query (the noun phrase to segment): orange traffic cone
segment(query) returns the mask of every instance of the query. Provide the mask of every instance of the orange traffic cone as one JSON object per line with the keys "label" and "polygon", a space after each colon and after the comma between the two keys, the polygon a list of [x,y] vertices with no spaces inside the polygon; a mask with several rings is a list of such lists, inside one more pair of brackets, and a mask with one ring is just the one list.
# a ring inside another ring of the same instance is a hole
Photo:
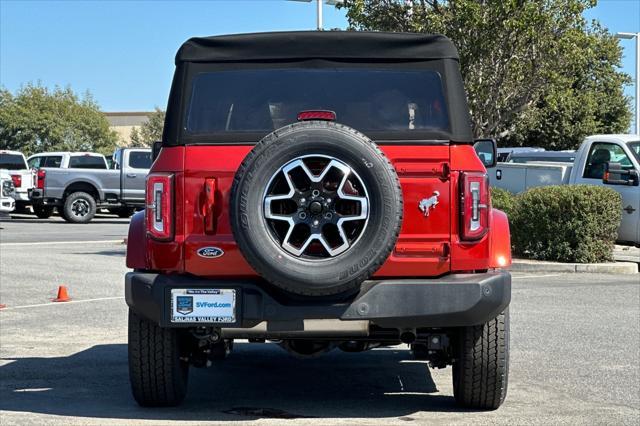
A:
{"label": "orange traffic cone", "polygon": [[66,286],[62,285],[58,288],[57,298],[51,300],[54,302],[67,302],[71,300],[71,299],[68,294],[68,290]]}

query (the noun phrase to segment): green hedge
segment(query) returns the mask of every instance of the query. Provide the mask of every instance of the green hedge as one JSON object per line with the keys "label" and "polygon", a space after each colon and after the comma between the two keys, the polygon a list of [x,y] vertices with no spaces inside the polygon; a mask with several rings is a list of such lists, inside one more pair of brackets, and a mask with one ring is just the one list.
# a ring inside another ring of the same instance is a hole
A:
{"label": "green hedge", "polygon": [[515,213],[515,209],[517,201],[516,195],[515,195],[508,191],[503,189],[490,187],[492,207],[500,210],[504,212],[511,218]]}
{"label": "green hedge", "polygon": [[613,248],[621,218],[621,195],[614,190],[606,187],[586,185],[564,185],[533,188],[521,194],[514,196],[495,189],[491,190],[493,207],[506,210],[510,222],[514,255],[541,260],[584,263],[612,261]]}

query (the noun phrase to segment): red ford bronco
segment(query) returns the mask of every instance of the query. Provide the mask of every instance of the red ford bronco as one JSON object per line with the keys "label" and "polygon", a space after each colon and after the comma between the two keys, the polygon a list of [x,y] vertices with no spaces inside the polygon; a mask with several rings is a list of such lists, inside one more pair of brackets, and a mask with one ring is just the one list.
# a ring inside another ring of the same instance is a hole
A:
{"label": "red ford bronco", "polygon": [[314,356],[336,348],[350,352],[403,343],[410,344],[414,355],[438,368],[453,366],[454,399],[465,407],[497,409],[505,399],[508,378],[510,274],[502,269],[511,263],[509,230],[506,214],[491,208],[485,167],[495,164],[495,142],[474,142],[456,48],[446,37],[434,35],[355,32],[288,32],[192,38],[179,49],[162,142],[153,147],[155,160],[146,182],[146,209],[132,217],[127,250],[126,301],[130,309],[128,346],[131,385],[135,399],[143,406],[177,405],[185,398],[189,366],[204,367],[229,354],[235,338],[256,342],[274,341],[296,356]]}

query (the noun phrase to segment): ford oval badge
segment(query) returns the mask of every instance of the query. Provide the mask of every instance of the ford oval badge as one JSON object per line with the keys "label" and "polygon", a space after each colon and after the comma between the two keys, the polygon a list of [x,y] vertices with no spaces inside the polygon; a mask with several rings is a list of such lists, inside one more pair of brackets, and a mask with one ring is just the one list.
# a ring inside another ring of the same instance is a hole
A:
{"label": "ford oval badge", "polygon": [[224,255],[224,251],[222,249],[215,247],[204,247],[199,249],[198,248],[197,254],[202,257],[207,258],[216,258],[220,257]]}

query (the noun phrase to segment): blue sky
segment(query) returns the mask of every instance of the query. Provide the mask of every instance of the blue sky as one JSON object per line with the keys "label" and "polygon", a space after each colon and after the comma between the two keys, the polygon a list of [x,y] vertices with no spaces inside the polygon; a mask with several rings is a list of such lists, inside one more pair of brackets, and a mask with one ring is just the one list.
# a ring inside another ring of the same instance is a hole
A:
{"label": "blue sky", "polygon": [[[186,1],[70,1],[0,0],[0,84],[13,92],[25,82],[40,81],[46,86],[69,85],[78,92],[90,91],[104,111],[149,111],[155,106],[165,107],[173,70],[173,58],[180,44],[189,37],[231,33],[283,30],[315,29],[315,4],[278,0]],[[611,31],[640,32],[640,0],[600,0],[598,6],[586,13],[587,18],[600,20]],[[324,6],[325,28],[346,27],[344,12]],[[623,69],[633,77],[635,71],[635,40],[622,40],[625,51]],[[629,87],[626,92],[631,96],[634,88]]]}

